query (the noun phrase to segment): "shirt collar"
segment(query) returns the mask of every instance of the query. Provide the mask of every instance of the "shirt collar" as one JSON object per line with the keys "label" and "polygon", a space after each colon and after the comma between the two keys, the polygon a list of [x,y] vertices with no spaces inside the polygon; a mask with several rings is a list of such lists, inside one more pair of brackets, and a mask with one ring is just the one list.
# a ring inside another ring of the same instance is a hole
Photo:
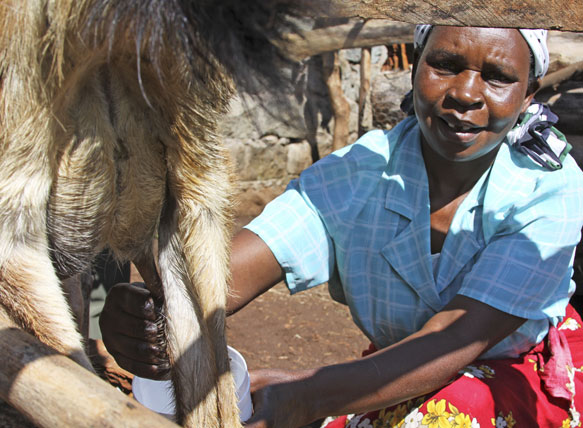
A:
{"label": "shirt collar", "polygon": [[386,197],[385,208],[394,211],[411,220],[421,209],[428,209],[429,198],[428,193],[428,181],[421,150],[419,126],[415,117],[411,116],[404,121],[402,131],[395,137],[400,143],[391,141],[390,144],[395,146],[391,154],[387,171],[388,188]]}

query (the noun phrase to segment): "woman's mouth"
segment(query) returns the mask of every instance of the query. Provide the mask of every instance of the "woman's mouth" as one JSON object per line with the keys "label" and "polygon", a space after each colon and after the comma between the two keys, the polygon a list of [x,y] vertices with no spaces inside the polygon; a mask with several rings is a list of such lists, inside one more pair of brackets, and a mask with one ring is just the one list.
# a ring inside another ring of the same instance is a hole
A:
{"label": "woman's mouth", "polygon": [[446,137],[460,143],[465,144],[469,143],[474,140],[479,133],[485,129],[485,128],[471,123],[454,120],[447,120],[443,118],[440,118],[441,127]]}

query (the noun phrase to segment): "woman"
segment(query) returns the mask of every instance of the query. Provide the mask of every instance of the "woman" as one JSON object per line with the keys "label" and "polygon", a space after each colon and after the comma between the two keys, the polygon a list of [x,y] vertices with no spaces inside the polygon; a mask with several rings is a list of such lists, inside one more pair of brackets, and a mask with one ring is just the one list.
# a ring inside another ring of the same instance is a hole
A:
{"label": "woman", "polygon": [[[232,261],[233,279],[229,310],[236,311],[284,278],[292,293],[329,281],[332,295],[348,304],[355,322],[370,339],[376,351],[358,360],[317,369],[296,371],[268,370],[252,373],[255,413],[247,426],[297,427],[330,415],[357,414],[350,420],[342,416],[330,426],[491,426],[579,426],[575,389],[581,385],[581,357],[571,337],[581,337],[576,314],[566,322],[565,310],[575,285],[571,282],[572,259],[583,221],[583,177],[557,132],[549,126],[550,113],[530,104],[549,63],[545,32],[538,30],[439,27],[419,26],[416,31],[417,56],[413,73],[413,104],[415,113],[389,132],[373,131],[354,144],[314,164],[257,218],[234,238]],[[154,316],[147,291],[124,284],[112,290],[101,321],[105,344],[122,366],[138,374],[160,378],[167,369],[157,358],[156,349],[141,322]]]}

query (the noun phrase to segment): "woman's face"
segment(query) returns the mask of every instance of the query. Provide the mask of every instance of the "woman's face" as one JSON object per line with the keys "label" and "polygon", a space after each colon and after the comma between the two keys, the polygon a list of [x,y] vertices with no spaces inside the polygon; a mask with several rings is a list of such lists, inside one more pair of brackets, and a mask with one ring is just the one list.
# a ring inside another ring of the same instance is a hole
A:
{"label": "woman's face", "polygon": [[417,64],[414,79],[414,105],[425,145],[442,157],[452,161],[467,161],[489,155],[493,157],[497,148],[507,133],[515,124],[520,113],[526,110],[534,94],[527,94],[530,60],[530,52],[526,42],[516,29],[503,29],[460,27],[434,27],[429,37]]}

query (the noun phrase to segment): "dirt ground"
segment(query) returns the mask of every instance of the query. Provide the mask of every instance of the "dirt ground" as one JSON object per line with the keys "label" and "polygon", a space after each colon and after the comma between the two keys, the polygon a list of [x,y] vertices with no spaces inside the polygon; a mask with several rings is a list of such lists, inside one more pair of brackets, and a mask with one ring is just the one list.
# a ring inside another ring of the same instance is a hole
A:
{"label": "dirt ground", "polygon": [[250,369],[267,368],[282,368],[293,369],[313,367],[341,362],[356,358],[368,345],[367,339],[355,326],[346,307],[331,300],[325,285],[291,296],[282,282],[227,320],[227,335],[229,345],[240,351],[245,358]]}

